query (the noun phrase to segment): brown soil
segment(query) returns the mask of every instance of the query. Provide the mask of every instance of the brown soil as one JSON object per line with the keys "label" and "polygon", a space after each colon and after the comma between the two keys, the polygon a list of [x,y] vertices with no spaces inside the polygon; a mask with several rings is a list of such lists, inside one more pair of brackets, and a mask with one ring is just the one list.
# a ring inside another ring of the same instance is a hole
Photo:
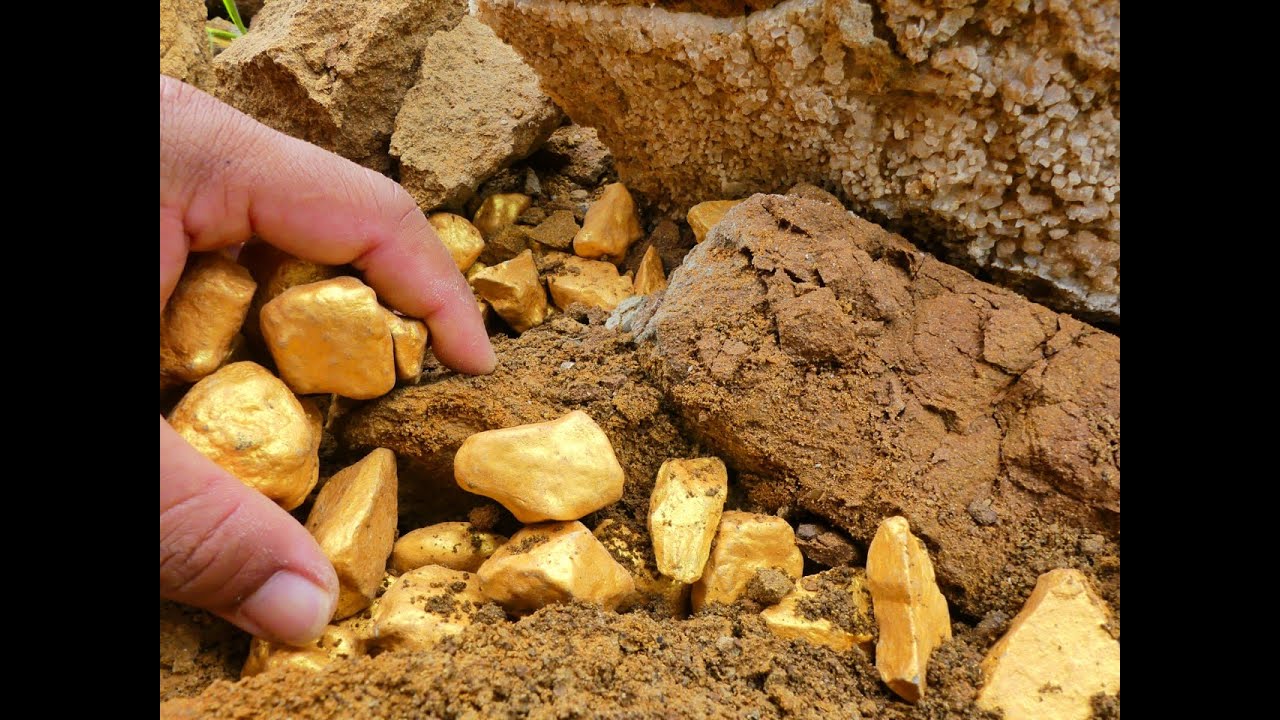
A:
{"label": "brown soil", "polygon": [[160,701],[194,695],[215,681],[237,679],[248,652],[249,637],[231,624],[204,611],[162,600],[160,604]]}

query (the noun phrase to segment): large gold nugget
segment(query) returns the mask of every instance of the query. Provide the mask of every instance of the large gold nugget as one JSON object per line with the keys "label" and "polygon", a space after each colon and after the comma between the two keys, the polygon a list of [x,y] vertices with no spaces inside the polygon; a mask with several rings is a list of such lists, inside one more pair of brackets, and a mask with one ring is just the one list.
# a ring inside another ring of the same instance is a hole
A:
{"label": "large gold nugget", "polygon": [[477,295],[489,303],[495,311],[517,331],[522,333],[544,321],[548,313],[546,294],[538,277],[536,266],[531,251],[527,250],[511,260],[480,270],[471,277],[470,282]]}
{"label": "large gold nugget", "polygon": [[507,544],[500,548],[481,567],[478,573],[483,594],[513,612],[532,611],[550,604],[575,600],[597,603],[612,611],[636,590],[629,572],[618,563],[582,523],[574,521],[529,526],[516,533]]}
{"label": "large gold nugget", "polygon": [[473,218],[473,223],[486,239],[502,228],[513,224],[520,215],[531,206],[532,201],[529,196],[516,193],[501,193],[488,196],[484,199]]}
{"label": "large gold nugget", "polygon": [[650,501],[649,527],[658,569],[665,575],[684,583],[692,583],[701,577],[719,524],[727,494],[727,469],[719,458],[669,459],[660,467]]}
{"label": "large gold nugget", "polygon": [[922,542],[910,532],[908,521],[899,515],[883,520],[869,547],[866,568],[879,634],[876,650],[876,666],[884,682],[901,697],[911,703],[917,702],[926,692],[927,663],[934,648],[951,638],[950,620],[946,601],[937,585],[931,561]]}
{"label": "large gold nugget", "polygon": [[[861,569],[838,568],[802,578],[788,595],[777,604],[764,610],[761,615],[766,625],[774,634],[787,639],[802,639],[813,644],[827,646],[841,652],[860,647],[869,653],[873,632],[870,595],[866,587],[865,573]],[[833,611],[838,612],[839,617],[832,617]]]}
{"label": "large gold nugget", "polygon": [[252,242],[245,245],[238,256],[239,263],[245,266],[258,284],[244,327],[245,335],[256,340],[261,339],[260,316],[262,307],[288,289],[296,286],[318,282],[336,277],[340,274],[338,267],[318,264],[292,256],[265,242]]}
{"label": "large gold nugget", "polygon": [[629,277],[619,276],[616,265],[606,262],[587,260],[574,256],[566,256],[562,265],[547,277],[547,284],[552,298],[558,307],[565,311],[574,302],[590,307],[612,310],[624,299],[632,294],[632,282]]}
{"label": "large gold nugget", "polygon": [[168,419],[173,428],[196,449],[245,484],[258,490],[287,510],[293,510],[305,500],[318,479],[318,453],[320,433],[304,407],[284,383],[256,363],[246,361],[228,365],[197,383],[174,408]]}
{"label": "large gold nugget", "polygon": [[160,318],[160,383],[162,388],[188,382],[196,382],[217,370],[231,352],[234,339],[244,323],[256,286],[248,270],[220,253],[202,253],[192,255]]}
{"label": "large gold nugget", "polygon": [[304,647],[296,647],[255,638],[251,641],[248,656],[242,669],[241,678],[246,678],[266,671],[289,667],[301,668],[310,671],[318,671],[336,660],[361,656],[365,654],[367,642],[371,634],[372,627],[370,621],[364,618],[352,618],[337,624],[327,626],[321,637]]}
{"label": "large gold nugget", "polygon": [[320,491],[307,521],[306,526],[331,562],[339,578],[340,588],[334,619],[339,620],[350,616],[369,606],[386,572],[386,563],[394,544],[397,521],[397,476],[395,454],[387,449],[379,447],[357,463],[335,474]]}
{"label": "large gold nugget", "polygon": [[613,262],[621,262],[631,244],[643,235],[633,198],[623,183],[614,183],[606,186],[604,192],[590,207],[585,215],[582,227],[574,237],[573,250],[576,255],[587,258],[604,258]]}
{"label": "large gold nugget", "polygon": [[700,243],[704,241],[710,230],[734,207],[744,200],[715,200],[700,203],[691,207],[687,214],[687,220],[694,233],[696,242]]}
{"label": "large gold nugget", "polygon": [[405,573],[424,566],[435,565],[461,571],[474,572],[500,547],[508,541],[506,537],[492,533],[475,530],[469,522],[444,522],[413,530],[396,540],[391,557],[391,570],[396,573]]}
{"label": "large gold nugget", "polygon": [[444,638],[461,633],[470,623],[476,611],[488,601],[481,593],[477,576],[473,573],[429,565],[411,571],[399,577],[379,600],[373,616],[375,643],[383,649],[428,650]]}
{"label": "large gold nugget", "polygon": [[341,277],[289,289],[262,308],[261,321],[263,335],[283,379],[298,394],[332,393],[355,399],[373,399],[390,391],[396,383],[392,333],[374,291],[356,278]]}
{"label": "large gold nugget", "polygon": [[618,501],[622,495],[625,477],[608,438],[591,417],[581,411],[574,411],[556,420],[482,432],[468,437],[456,453],[454,461],[455,480],[463,490],[495,499],[509,510],[524,524],[549,520],[573,520]]}
{"label": "large gold nugget", "polygon": [[425,323],[420,320],[399,316],[389,310],[383,310],[392,335],[396,373],[398,380],[417,382],[423,370],[426,349],[429,339],[429,332]]}
{"label": "large gold nugget", "polygon": [[990,710],[1001,710],[1006,720],[1085,720],[1093,716],[1090,699],[1097,694],[1116,696],[1120,690],[1120,644],[1108,631],[1112,618],[1109,608],[1093,591],[1084,575],[1075,569],[1057,569],[1041,575],[1033,592],[1002,638],[990,649],[981,666],[985,679],[976,701],[979,707]]}
{"label": "large gold nugget", "polygon": [[714,543],[701,577],[692,587],[691,602],[694,612],[711,603],[731,604],[744,596],[747,586],[758,569],[775,568],[797,581],[803,573],[803,558],[796,544],[793,530],[787,522],[775,516],[724,510]]}
{"label": "large gold nugget", "polygon": [[647,295],[667,287],[667,282],[664,272],[662,261],[655,247],[650,245],[646,250],[642,258],[633,282],[633,294],[640,296]]}
{"label": "large gold nugget", "polygon": [[485,242],[480,230],[464,217],[445,212],[431,214],[428,219],[440,240],[448,251],[459,271],[466,272],[484,250]]}

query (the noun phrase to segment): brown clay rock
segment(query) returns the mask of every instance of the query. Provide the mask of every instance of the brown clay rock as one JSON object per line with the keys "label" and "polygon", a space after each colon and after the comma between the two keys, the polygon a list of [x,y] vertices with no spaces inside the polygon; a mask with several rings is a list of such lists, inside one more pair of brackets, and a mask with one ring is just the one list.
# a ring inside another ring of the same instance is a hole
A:
{"label": "brown clay rock", "polygon": [[209,90],[212,78],[210,66],[212,56],[205,30],[206,10],[201,0],[160,0],[160,73],[188,83],[204,90]]}
{"label": "brown clay rock", "polygon": [[431,33],[452,28],[467,11],[464,0],[410,0],[273,0],[255,16],[252,30],[218,55],[214,64],[218,97],[275,129],[313,143],[376,170],[385,171],[392,167],[387,151],[396,113],[417,75],[422,49]]}
{"label": "brown clay rock", "polygon": [[750,503],[766,513],[784,507],[809,511],[866,544],[884,517],[902,514],[929,547],[943,588],[954,605],[977,616],[995,608],[1015,612],[1048,562],[1090,569],[1080,538],[1096,535],[1095,557],[1118,557],[1119,483],[1119,340],[941,263],[894,235],[825,203],[800,198],[757,195],[732,210],[672,274],[663,297],[644,301],[634,320],[643,363],[691,431],[735,471]]}
{"label": "brown clay rock", "polygon": [[537,77],[512,49],[496,37],[488,27],[467,16],[451,30],[433,35],[423,49],[420,75],[397,114],[390,147],[391,154],[399,160],[402,184],[426,211],[442,206],[461,208],[483,181],[496,171],[529,154],[545,141],[562,120],[561,111],[540,91]]}
{"label": "brown clay rock", "polygon": [[636,192],[683,210],[704,200],[782,191],[798,181],[829,187],[861,215],[907,229],[953,263],[984,268],[1064,309],[1120,322],[1120,16],[1118,0],[1081,0],[1053,3],[922,3],[915,0],[795,0],[782,1],[673,0],[652,8],[648,2],[532,0],[477,0],[477,14],[539,71],[547,93],[580,125],[594,127],[617,161],[620,179]]}

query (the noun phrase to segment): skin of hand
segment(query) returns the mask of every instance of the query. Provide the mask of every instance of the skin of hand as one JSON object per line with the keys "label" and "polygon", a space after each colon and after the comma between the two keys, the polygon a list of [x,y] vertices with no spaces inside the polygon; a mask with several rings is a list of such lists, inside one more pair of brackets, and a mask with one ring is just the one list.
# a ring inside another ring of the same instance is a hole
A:
{"label": "skin of hand", "polygon": [[[415,201],[394,181],[324,150],[271,129],[190,86],[162,75],[160,79],[160,307],[162,312],[191,252],[211,251],[240,244],[254,235],[293,255],[325,265],[354,264],[384,302],[428,324],[433,351],[443,364],[464,373],[485,374],[497,363],[471,291]],[[160,597],[204,608],[253,634],[274,641],[300,645],[318,638],[329,621],[337,600],[338,578],[311,535],[288,513],[196,451],[160,417]]]}

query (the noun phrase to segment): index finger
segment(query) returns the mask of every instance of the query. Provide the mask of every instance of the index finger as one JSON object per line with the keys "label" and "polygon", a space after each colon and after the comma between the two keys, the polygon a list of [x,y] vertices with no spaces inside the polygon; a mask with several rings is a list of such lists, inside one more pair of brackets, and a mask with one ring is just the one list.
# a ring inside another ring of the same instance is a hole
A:
{"label": "index finger", "polygon": [[415,201],[399,185],[384,176],[310,144],[271,129],[187,84],[160,76],[161,210],[179,221],[161,226],[161,248],[182,242],[192,251],[208,251],[240,243],[255,235],[289,253],[320,264],[355,264],[383,300],[408,315],[424,319],[430,329],[433,352],[446,366],[473,374],[490,372],[497,363],[471,290]]}

